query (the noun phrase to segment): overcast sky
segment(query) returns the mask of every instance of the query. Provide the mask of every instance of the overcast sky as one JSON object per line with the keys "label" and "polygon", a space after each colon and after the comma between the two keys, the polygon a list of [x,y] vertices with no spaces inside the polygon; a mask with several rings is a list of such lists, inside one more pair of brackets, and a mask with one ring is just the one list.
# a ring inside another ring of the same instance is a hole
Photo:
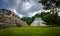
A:
{"label": "overcast sky", "polygon": [[12,11],[13,11],[21,17],[30,17],[34,15],[39,12],[39,14],[42,10],[43,6],[39,3],[38,4],[38,0],[0,0],[0,9],[8,9]]}

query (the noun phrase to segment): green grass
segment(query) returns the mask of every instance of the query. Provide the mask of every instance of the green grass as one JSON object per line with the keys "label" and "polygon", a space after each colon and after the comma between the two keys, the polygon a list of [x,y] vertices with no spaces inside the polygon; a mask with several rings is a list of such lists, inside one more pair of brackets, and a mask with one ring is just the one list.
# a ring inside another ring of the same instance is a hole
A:
{"label": "green grass", "polygon": [[60,36],[60,27],[47,27],[35,26],[36,27],[31,26],[29,27],[18,27],[8,28],[0,29],[0,36]]}

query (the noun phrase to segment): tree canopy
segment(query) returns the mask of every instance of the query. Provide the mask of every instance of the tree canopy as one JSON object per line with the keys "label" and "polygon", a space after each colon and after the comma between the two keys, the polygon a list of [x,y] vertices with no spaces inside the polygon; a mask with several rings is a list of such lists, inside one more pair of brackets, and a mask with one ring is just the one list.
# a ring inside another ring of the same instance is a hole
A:
{"label": "tree canopy", "polygon": [[[49,9],[50,10],[50,14],[44,15],[45,16],[41,18],[45,18],[43,19],[46,23],[47,24],[55,24],[60,25],[59,21],[60,23],[60,18],[59,20],[60,16],[58,16],[58,14],[60,10],[59,11],[60,7],[60,0],[40,0],[39,3],[40,3],[44,6],[43,9]],[[52,15],[51,13],[52,11]],[[43,14],[44,14],[44,13],[43,12]],[[46,14],[46,13],[45,12],[45,14]]]}
{"label": "tree canopy", "polygon": [[43,4],[41,5],[44,5],[44,9],[50,9],[54,7],[54,8],[58,7],[56,8],[60,7],[60,0],[41,0],[38,2]]}

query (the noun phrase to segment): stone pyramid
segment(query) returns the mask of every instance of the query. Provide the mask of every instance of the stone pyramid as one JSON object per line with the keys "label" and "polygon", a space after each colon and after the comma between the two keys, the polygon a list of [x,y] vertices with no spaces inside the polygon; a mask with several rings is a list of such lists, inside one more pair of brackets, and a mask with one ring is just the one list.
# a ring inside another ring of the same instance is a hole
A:
{"label": "stone pyramid", "polygon": [[0,9],[0,28],[11,27],[20,26],[18,27],[23,26],[28,26],[28,24],[21,20],[19,16],[15,13],[9,10],[4,9]]}
{"label": "stone pyramid", "polygon": [[44,23],[43,25],[44,21],[40,18],[35,18],[35,19],[31,24],[30,26],[46,26]]}

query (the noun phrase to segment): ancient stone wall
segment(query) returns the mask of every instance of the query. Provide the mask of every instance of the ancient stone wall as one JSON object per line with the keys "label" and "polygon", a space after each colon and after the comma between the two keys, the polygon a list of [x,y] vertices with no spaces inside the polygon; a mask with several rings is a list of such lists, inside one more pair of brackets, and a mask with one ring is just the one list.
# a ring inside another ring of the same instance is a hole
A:
{"label": "ancient stone wall", "polygon": [[28,26],[28,24],[21,20],[19,16],[15,13],[9,10],[4,9],[0,9],[0,27],[6,27],[9,26],[7,27],[16,26],[18,25],[19,26]]}

